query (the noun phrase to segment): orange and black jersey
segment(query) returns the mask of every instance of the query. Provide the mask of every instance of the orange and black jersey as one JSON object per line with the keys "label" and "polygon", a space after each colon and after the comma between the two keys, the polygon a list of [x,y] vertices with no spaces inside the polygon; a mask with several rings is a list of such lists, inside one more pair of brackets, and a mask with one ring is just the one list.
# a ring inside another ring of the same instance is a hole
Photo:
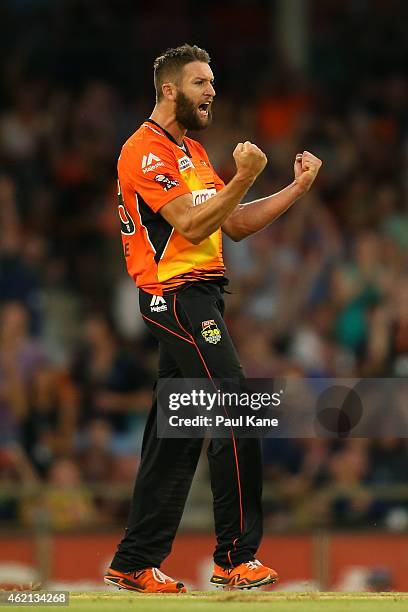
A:
{"label": "orange and black jersey", "polygon": [[191,193],[194,205],[199,205],[217,193],[225,185],[214,170],[202,145],[187,136],[180,147],[171,135],[150,118],[127,140],[122,149],[118,162],[118,192],[122,239],[128,272],[137,285],[149,293],[160,295],[164,292],[173,290],[188,282],[223,279],[225,269],[222,254],[222,233],[220,228],[197,246],[191,243],[178,233],[160,214],[161,207],[181,195]]}

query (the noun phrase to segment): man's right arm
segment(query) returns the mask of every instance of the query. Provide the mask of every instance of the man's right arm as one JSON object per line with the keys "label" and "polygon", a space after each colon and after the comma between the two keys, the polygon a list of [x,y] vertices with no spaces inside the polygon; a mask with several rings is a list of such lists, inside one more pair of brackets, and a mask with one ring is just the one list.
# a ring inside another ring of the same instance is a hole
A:
{"label": "man's right arm", "polygon": [[160,209],[160,213],[176,230],[181,235],[194,244],[198,244],[217,230],[226,220],[240,203],[242,199],[266,165],[267,159],[264,153],[255,145],[246,142],[238,144],[233,153],[237,168],[236,174],[226,186],[214,196],[198,206],[194,206],[191,194],[184,194],[169,202]]}

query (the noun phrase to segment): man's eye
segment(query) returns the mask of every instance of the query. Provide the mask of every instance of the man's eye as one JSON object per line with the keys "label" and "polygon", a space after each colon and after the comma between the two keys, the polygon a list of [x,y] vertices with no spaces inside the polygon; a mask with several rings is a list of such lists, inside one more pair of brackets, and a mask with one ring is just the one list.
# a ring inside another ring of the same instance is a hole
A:
{"label": "man's eye", "polygon": [[197,82],[196,80],[196,84],[201,85],[203,84],[203,81],[202,80],[198,80]]}

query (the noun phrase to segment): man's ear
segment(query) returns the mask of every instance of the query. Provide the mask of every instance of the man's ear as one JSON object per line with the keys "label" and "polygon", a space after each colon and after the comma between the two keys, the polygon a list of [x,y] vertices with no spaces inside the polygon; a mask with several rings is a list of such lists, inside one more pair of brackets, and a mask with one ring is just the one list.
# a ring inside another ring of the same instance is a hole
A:
{"label": "man's ear", "polygon": [[175,100],[177,96],[177,90],[176,86],[172,83],[168,82],[170,83],[163,83],[162,88],[163,97],[168,100],[172,101],[176,101]]}

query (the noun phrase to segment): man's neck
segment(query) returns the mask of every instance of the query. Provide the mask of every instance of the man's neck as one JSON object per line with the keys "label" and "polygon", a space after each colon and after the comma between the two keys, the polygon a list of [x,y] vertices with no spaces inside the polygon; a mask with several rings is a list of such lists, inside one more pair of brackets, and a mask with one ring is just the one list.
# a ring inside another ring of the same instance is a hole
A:
{"label": "man's neck", "polygon": [[159,104],[156,105],[150,117],[154,121],[167,131],[176,141],[180,145],[182,145],[183,139],[186,134],[187,130],[181,127],[177,122],[175,118],[174,114],[169,114],[168,110],[161,109]]}

